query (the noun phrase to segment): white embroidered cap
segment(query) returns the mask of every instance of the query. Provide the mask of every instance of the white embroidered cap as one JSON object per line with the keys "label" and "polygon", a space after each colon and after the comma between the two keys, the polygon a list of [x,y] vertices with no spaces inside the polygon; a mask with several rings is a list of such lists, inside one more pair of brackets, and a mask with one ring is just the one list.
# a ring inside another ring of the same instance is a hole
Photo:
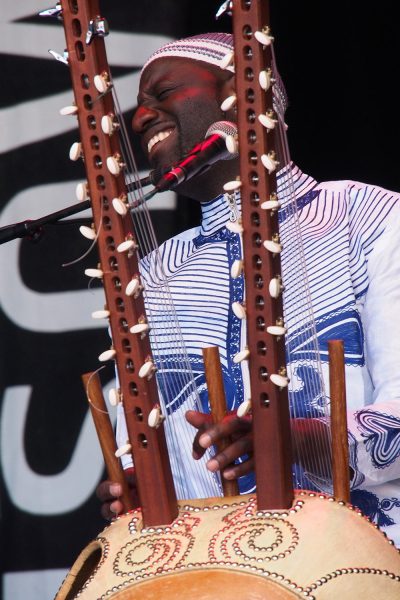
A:
{"label": "white embroidered cap", "polygon": [[[182,57],[205,62],[220,67],[226,55],[233,51],[233,38],[232,34],[226,33],[215,33],[211,32],[197,35],[170,42],[166,44],[154,52],[146,62],[143,67],[142,72],[155,60],[159,58],[170,57]],[[233,71],[233,66],[226,69]]]}

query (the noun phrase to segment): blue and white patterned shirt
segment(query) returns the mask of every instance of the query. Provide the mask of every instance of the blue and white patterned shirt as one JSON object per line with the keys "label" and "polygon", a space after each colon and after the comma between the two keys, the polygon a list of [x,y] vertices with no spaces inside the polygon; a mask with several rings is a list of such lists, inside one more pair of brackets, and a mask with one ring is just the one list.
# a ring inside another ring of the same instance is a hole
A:
{"label": "blue and white patterned shirt", "polygon": [[[346,378],[351,463],[355,473],[352,483],[352,502],[387,532],[388,536],[400,546],[400,316],[400,195],[375,186],[348,181],[318,183],[293,165],[290,169],[296,200],[325,388],[329,396],[327,353],[327,339],[343,339],[345,344]],[[220,350],[228,408],[234,410],[246,396],[248,373],[245,363],[234,364],[233,357],[246,344],[244,325],[231,311],[232,302],[243,300],[243,281],[230,278],[230,266],[241,254],[239,236],[225,228],[232,212],[225,197],[221,196],[202,205],[202,222],[200,226],[178,235],[160,246],[162,260],[203,407],[208,410],[201,353],[203,346],[218,345]],[[289,329],[286,341],[290,351],[291,395],[305,407],[303,416],[307,416],[307,407],[316,403],[318,399],[305,396],[302,382],[314,369],[312,350],[298,338],[303,324],[296,313],[296,264],[290,230],[291,213],[285,203],[289,185],[288,170],[281,172],[278,178],[278,193],[282,206],[279,213],[282,244],[282,270],[285,287],[285,321]],[[143,279],[150,299],[152,284],[151,270],[144,261]],[[254,480],[246,476],[240,484],[242,492],[254,490]],[[116,435],[122,444],[127,440],[122,418]],[[163,318],[155,305],[150,306],[153,318],[161,323]],[[167,353],[167,346],[158,350]]]}

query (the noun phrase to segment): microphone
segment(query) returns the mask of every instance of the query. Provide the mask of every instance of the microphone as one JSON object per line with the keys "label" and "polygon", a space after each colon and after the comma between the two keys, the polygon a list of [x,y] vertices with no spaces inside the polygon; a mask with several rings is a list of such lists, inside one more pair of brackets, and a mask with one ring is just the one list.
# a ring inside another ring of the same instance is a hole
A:
{"label": "microphone", "polygon": [[211,125],[206,133],[205,140],[197,145],[190,151],[188,155],[172,167],[170,167],[166,173],[161,175],[155,186],[154,193],[161,192],[174,188],[179,184],[207,170],[216,162],[220,160],[226,160],[235,158],[238,154],[235,143],[229,143],[229,150],[226,142],[237,134],[237,127],[234,123],[227,121],[220,121]]}

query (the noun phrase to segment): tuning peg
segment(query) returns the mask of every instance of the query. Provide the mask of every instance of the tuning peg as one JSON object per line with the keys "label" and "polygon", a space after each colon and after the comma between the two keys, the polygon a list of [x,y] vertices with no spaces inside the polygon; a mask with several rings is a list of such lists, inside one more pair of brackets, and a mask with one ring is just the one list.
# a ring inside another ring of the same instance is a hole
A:
{"label": "tuning peg", "polygon": [[270,376],[270,380],[277,386],[282,389],[288,386],[289,381],[290,381],[286,374],[286,370],[283,366],[279,371],[279,373],[277,374],[271,374]]}
{"label": "tuning peg", "polygon": [[109,402],[111,406],[116,406],[122,401],[121,390],[116,388],[111,388],[109,391],[108,396]]}
{"label": "tuning peg", "polygon": [[284,335],[286,334],[287,330],[283,325],[270,325],[272,326],[267,326],[267,332],[274,336],[275,336],[279,338]]}
{"label": "tuning peg", "polygon": [[282,280],[280,276],[278,276],[270,280],[269,287],[269,292],[271,297],[277,299],[282,292],[284,288],[282,284]]}
{"label": "tuning peg", "polygon": [[138,323],[134,325],[130,328],[130,332],[134,334],[140,334],[143,338],[150,329],[149,325],[144,318],[143,319],[139,319]]}
{"label": "tuning peg", "polygon": [[162,423],[165,419],[161,412],[161,409],[159,405],[156,405],[150,412],[148,416],[148,423],[149,427],[157,429]]}
{"label": "tuning peg", "polygon": [[79,201],[84,201],[88,199],[89,199],[89,190],[87,182],[83,182],[85,183],[81,183],[77,184],[76,189],[76,196]]}
{"label": "tuning peg", "polygon": [[74,142],[71,146],[69,153],[69,157],[71,161],[76,161],[83,156],[82,153],[82,144],[79,142]]}
{"label": "tuning peg", "polygon": [[236,412],[237,416],[240,418],[242,418],[248,415],[251,411],[251,399],[247,399],[240,404]]}
{"label": "tuning peg", "polygon": [[124,216],[127,214],[128,210],[127,196],[125,195],[121,195],[121,196],[117,198],[113,198],[112,203],[112,205],[114,209],[119,215]]}
{"label": "tuning peg", "polygon": [[109,360],[114,359],[116,355],[116,353],[115,349],[111,348],[111,349],[105,351],[98,356],[98,360],[101,362],[105,362]]}
{"label": "tuning peg", "polygon": [[235,191],[239,190],[242,185],[242,183],[239,178],[238,180],[234,180],[226,182],[223,186],[224,191],[229,192]]}
{"label": "tuning peg", "polygon": [[274,40],[274,39],[270,34],[270,30],[268,26],[266,26],[260,31],[256,31],[254,34],[255,39],[264,46],[269,46]]}
{"label": "tuning peg", "polygon": [[110,80],[109,75],[106,71],[102,73],[94,76],[94,80],[93,81],[96,88],[99,93],[103,94],[107,92],[110,88],[112,84],[111,84]]}
{"label": "tuning peg", "polygon": [[233,302],[231,306],[232,310],[236,317],[240,319],[241,320],[245,318],[246,318],[246,311],[245,307],[242,303],[238,302]]}
{"label": "tuning peg", "polygon": [[233,358],[233,362],[237,364],[238,363],[242,362],[243,360],[247,360],[250,355],[250,352],[248,348],[245,348],[245,349],[236,354]]}
{"label": "tuning peg", "polygon": [[96,237],[96,233],[92,226],[90,227],[82,225],[79,228],[80,233],[86,238],[90,240],[94,240]]}
{"label": "tuning peg", "polygon": [[115,451],[115,455],[117,458],[121,458],[122,456],[127,455],[132,453],[132,447],[130,443],[128,441],[127,443],[121,446]]}
{"label": "tuning peg", "polygon": [[86,34],[86,44],[90,45],[93,40],[96,36],[103,38],[109,33],[109,28],[106,19],[100,16],[96,16],[96,18],[91,20],[88,25],[88,30]]}
{"label": "tuning peg", "polygon": [[259,114],[258,119],[263,126],[268,130],[270,130],[274,129],[277,122],[277,120],[273,118],[273,113],[274,112],[270,111],[265,114]]}
{"label": "tuning peg", "polygon": [[78,107],[77,106],[73,104],[74,105],[69,105],[64,107],[59,110],[59,113],[63,116],[75,115],[78,111]]}
{"label": "tuning peg", "polygon": [[60,20],[62,19],[62,8],[61,3],[57,3],[54,8],[44,10],[39,12],[38,15],[41,17],[55,17]]}
{"label": "tuning peg", "polygon": [[234,52],[232,51],[233,52],[228,52],[221,60],[219,64],[219,67],[224,70],[227,70],[234,71]]}
{"label": "tuning peg", "polygon": [[268,171],[269,175],[270,174],[275,171],[279,163],[275,158],[275,153],[276,152],[272,151],[267,154],[265,154],[261,155],[261,161],[264,166]]}
{"label": "tuning peg", "polygon": [[102,279],[104,274],[102,270],[97,268],[86,268],[84,272],[86,276],[93,278],[97,278]]}
{"label": "tuning peg", "polygon": [[241,219],[240,218],[236,221],[232,222],[233,221],[228,221],[226,224],[226,228],[233,233],[242,234],[244,230],[243,228]]}
{"label": "tuning peg", "polygon": [[274,234],[271,240],[266,240],[263,242],[263,246],[270,252],[273,254],[279,254],[282,250],[282,246],[280,243],[280,239],[278,234]]}
{"label": "tuning peg", "polygon": [[156,371],[157,369],[154,363],[150,357],[148,357],[144,363],[140,368],[138,374],[140,378],[145,378],[150,379]]}
{"label": "tuning peg", "polygon": [[119,154],[115,154],[115,155],[107,157],[106,161],[107,167],[110,173],[115,176],[118,176],[123,168],[126,166],[121,157]]}
{"label": "tuning peg", "polygon": [[238,136],[236,135],[230,135],[228,136],[227,136],[225,141],[226,145],[226,147],[229,153],[235,156],[238,154],[238,150],[239,146],[238,141]]}
{"label": "tuning peg", "polygon": [[236,95],[231,95],[226,98],[222,103],[220,107],[223,113],[228,111],[235,106],[237,102],[237,98]]}
{"label": "tuning peg", "polygon": [[101,126],[103,133],[110,136],[117,130],[118,130],[120,126],[119,123],[117,119],[113,113],[108,113],[110,114],[104,115],[101,119]]}
{"label": "tuning peg", "polygon": [[234,279],[238,278],[242,273],[243,271],[243,260],[237,259],[232,264],[230,274],[231,272],[231,277]]}
{"label": "tuning peg", "polygon": [[138,245],[136,243],[133,239],[127,239],[121,243],[117,246],[117,251],[120,253],[128,253],[128,255],[131,255],[134,251],[138,249]]}
{"label": "tuning peg", "polygon": [[261,88],[265,91],[269,89],[271,85],[274,81],[272,77],[272,73],[271,69],[266,69],[268,70],[264,70],[259,73],[259,83]]}
{"label": "tuning peg", "polygon": [[128,296],[132,296],[136,299],[138,297],[143,288],[140,282],[139,276],[134,276],[131,280],[127,285],[125,290],[125,294]]}
{"label": "tuning peg", "polygon": [[264,210],[271,210],[271,214],[280,208],[280,203],[277,198],[276,194],[270,194],[270,199],[261,203],[260,208]]}
{"label": "tuning peg", "polygon": [[110,311],[105,309],[103,310],[99,310],[92,312],[91,316],[95,319],[105,319],[109,318],[110,314]]}
{"label": "tuning peg", "polygon": [[49,51],[48,49],[49,54],[59,62],[60,62],[68,66],[69,66],[69,56],[67,51],[65,50],[62,55],[55,51],[50,49]]}

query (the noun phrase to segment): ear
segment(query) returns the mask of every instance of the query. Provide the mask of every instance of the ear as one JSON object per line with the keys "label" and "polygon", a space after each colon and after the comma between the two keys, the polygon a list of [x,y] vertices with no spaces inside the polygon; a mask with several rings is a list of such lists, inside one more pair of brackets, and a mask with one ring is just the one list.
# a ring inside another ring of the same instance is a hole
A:
{"label": "ear", "polygon": [[[235,78],[232,72],[229,77],[222,82],[219,91],[218,98],[219,104],[221,107],[222,102],[229,97],[236,96],[235,83]],[[231,121],[236,122],[236,106],[234,106],[228,110],[224,112],[224,119]]]}

